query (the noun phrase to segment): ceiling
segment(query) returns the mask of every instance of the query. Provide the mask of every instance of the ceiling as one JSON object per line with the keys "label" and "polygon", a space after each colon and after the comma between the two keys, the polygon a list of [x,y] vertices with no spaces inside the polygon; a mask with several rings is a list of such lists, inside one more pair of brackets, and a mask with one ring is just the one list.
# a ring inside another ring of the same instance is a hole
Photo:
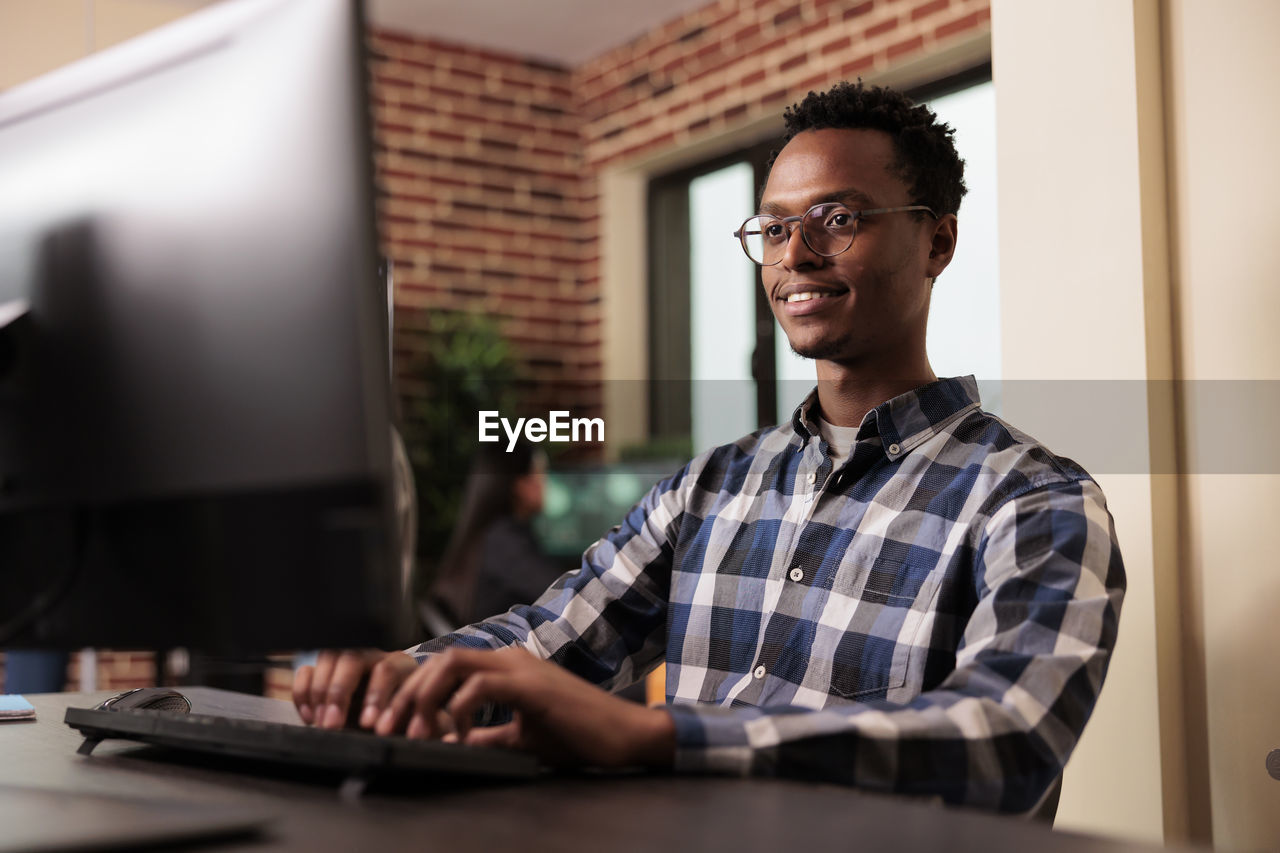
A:
{"label": "ceiling", "polygon": [[709,4],[713,0],[366,0],[369,17],[373,25],[543,60],[565,66],[575,66],[688,12]]}

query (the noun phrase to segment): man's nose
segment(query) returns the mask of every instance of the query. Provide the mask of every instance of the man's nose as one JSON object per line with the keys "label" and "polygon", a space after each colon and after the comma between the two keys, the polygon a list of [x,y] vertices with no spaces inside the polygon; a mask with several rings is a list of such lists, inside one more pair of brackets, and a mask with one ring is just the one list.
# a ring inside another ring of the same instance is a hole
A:
{"label": "man's nose", "polygon": [[812,250],[804,238],[801,222],[792,222],[785,225],[788,229],[788,241],[781,262],[785,268],[794,269],[800,266],[821,266],[826,259]]}

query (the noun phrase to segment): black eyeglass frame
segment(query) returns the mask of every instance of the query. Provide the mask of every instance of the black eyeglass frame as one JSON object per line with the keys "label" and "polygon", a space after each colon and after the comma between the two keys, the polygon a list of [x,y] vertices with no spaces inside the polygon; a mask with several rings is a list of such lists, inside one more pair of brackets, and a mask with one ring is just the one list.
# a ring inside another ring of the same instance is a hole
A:
{"label": "black eyeglass frame", "polygon": [[[772,263],[766,263],[753,257],[747,246],[747,227],[753,220],[770,219],[782,224],[787,230],[787,243],[798,227],[803,240],[809,250],[822,257],[834,257],[848,250],[853,244],[857,231],[857,221],[863,217],[890,213],[920,211],[926,212],[936,220],[940,218],[930,207],[923,205],[913,205],[863,210],[855,210],[836,202],[822,202],[811,207],[802,214],[788,217],[779,217],[768,214],[758,214],[745,220],[737,231],[733,231],[733,236],[738,238],[743,251],[751,261],[759,266],[772,266],[781,262],[781,257]],[[827,207],[842,207],[852,215],[854,222],[848,244],[835,252],[825,253],[818,250],[811,243],[803,226],[805,221],[816,209]]]}

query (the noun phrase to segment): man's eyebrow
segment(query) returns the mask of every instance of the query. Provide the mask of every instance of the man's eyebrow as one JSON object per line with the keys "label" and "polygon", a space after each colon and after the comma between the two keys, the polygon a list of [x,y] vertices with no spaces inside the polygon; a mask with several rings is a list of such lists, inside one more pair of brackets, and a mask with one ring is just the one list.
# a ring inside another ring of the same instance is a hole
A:
{"label": "man's eyebrow", "polygon": [[[849,188],[835,192],[830,193],[816,200],[813,204],[818,204],[835,202],[847,205],[855,209],[860,208],[864,209],[876,206],[874,200],[861,190],[854,188]],[[786,207],[773,202],[764,202],[759,207],[759,213],[781,216],[785,213]]]}

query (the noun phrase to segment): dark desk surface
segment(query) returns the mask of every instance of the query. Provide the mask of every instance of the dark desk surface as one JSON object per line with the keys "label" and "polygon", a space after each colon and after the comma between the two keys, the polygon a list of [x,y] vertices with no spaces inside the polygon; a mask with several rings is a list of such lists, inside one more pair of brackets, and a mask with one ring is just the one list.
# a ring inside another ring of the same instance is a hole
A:
{"label": "dark desk surface", "polygon": [[[335,784],[281,772],[264,772],[217,760],[177,760],[172,753],[124,741],[104,741],[89,758],[75,754],[82,738],[61,721],[66,707],[91,707],[110,693],[28,695],[38,714],[37,722],[0,724],[0,785],[122,796],[261,807],[275,814],[264,836],[200,849],[399,850],[410,846],[448,851],[627,851],[732,850],[736,853],[843,850],[1044,851],[1139,851],[1150,847],[1057,832],[1025,820],[944,808],[827,785],[769,780],[650,776],[552,776],[533,782],[480,787],[370,792],[354,803],[341,800]],[[285,721],[298,721],[289,703],[206,688],[184,688],[195,711]]]}

